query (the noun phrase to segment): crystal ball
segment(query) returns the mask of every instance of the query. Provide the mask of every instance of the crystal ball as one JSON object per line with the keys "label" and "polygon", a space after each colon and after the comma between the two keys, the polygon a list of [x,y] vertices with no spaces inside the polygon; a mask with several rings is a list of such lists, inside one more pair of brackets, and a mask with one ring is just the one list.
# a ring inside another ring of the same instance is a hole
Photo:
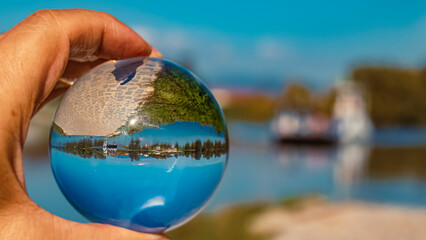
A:
{"label": "crystal ball", "polygon": [[226,167],[228,154],[228,136],[223,114],[213,95],[199,78],[185,68],[167,60],[146,57],[106,62],[89,71],[73,84],[64,96],[57,110],[52,124],[50,140],[50,155],[53,174],[60,189],[69,202],[87,219],[93,222],[110,224],[142,232],[163,232],[180,226],[200,212],[217,188]]}

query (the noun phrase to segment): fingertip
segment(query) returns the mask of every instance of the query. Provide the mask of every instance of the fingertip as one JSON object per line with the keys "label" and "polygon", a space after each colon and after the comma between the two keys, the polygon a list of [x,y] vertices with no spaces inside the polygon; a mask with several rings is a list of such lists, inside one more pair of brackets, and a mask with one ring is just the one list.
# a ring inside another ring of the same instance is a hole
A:
{"label": "fingertip", "polygon": [[[59,25],[68,35],[71,44],[70,59],[82,59],[92,61],[97,58],[110,59],[120,59],[144,56],[149,56],[152,50],[150,45],[143,38],[127,25],[108,13],[82,9],[70,9],[66,10],[52,10],[58,19]],[[87,24],[80,24],[84,21]],[[81,19],[76,22],[75,19]]]}
{"label": "fingertip", "polygon": [[105,54],[110,54],[109,59],[120,59],[136,57],[143,56],[149,56],[152,51],[152,46],[146,42],[144,38],[137,33],[131,28],[116,18],[112,14],[105,13],[106,15],[102,46],[101,47]]}
{"label": "fingertip", "polygon": [[104,33],[102,46],[100,48],[99,55],[98,57],[109,59],[120,59],[136,57],[143,56],[149,56],[152,51],[151,45],[146,42],[143,38],[126,25],[125,25],[120,22],[119,27],[114,27],[110,26],[105,28]]}
{"label": "fingertip", "polygon": [[160,51],[156,48],[152,46],[152,50],[150,55],[148,56],[158,58],[163,58],[163,56]]}

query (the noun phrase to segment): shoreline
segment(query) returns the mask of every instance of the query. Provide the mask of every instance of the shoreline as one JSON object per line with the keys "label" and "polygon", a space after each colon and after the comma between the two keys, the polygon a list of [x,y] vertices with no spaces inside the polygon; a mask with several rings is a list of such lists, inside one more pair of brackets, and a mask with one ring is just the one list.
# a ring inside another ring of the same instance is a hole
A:
{"label": "shoreline", "polygon": [[249,240],[253,239],[266,240],[320,240],[324,239],[333,240],[365,240],[373,239],[378,240],[399,239],[422,240],[426,234],[426,208],[422,208],[352,201],[339,203],[330,202],[321,197],[306,197],[302,196],[285,200],[274,204],[268,204],[264,203],[228,206],[211,213],[205,213],[180,228],[170,232],[171,239],[178,239],[194,240],[206,235],[208,232],[198,231],[193,234],[192,229],[202,229],[206,231],[210,228],[219,227],[220,234],[209,239],[221,239],[225,240],[232,239]]}

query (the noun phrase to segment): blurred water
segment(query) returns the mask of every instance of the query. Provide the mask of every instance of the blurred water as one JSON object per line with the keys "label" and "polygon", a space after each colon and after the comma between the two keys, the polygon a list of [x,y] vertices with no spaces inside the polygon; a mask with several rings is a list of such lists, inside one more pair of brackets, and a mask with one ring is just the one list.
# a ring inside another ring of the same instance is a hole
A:
{"label": "blurred water", "polygon": [[[232,203],[275,200],[302,194],[321,194],[334,201],[357,200],[416,206],[426,206],[426,156],[426,139],[423,134],[425,130],[413,129],[377,130],[373,143],[369,145],[316,146],[280,145],[272,142],[268,134],[269,124],[236,123],[230,125],[231,146],[230,159],[223,183],[209,206],[213,208]],[[406,147],[410,144],[417,147]]]}
{"label": "blurred water", "polygon": [[[258,201],[271,201],[303,194],[321,194],[334,201],[358,200],[401,205],[418,206],[426,207],[426,137],[426,130],[412,129],[389,129],[377,131],[372,145],[350,145],[329,147],[307,146],[285,146],[276,144],[270,140],[269,124],[258,124],[237,122],[229,124],[229,129],[231,140],[231,146],[228,166],[221,184],[207,207],[210,211],[226,205]],[[60,192],[53,178],[47,158],[37,159],[24,158],[24,164],[28,191],[31,197],[42,207],[60,216],[77,221],[87,221],[72,208]]]}

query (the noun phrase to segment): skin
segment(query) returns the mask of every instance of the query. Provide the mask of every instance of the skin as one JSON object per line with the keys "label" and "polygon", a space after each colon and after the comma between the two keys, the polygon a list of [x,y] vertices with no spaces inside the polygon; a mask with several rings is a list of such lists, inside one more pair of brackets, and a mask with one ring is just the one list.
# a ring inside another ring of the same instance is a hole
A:
{"label": "skin", "polygon": [[31,118],[44,103],[65,92],[68,86],[57,82],[61,77],[75,79],[95,66],[109,59],[121,59],[142,56],[150,56],[161,57],[160,53],[154,49],[137,34],[127,26],[110,15],[105,13],[79,9],[67,10],[42,10],[34,13],[8,31],[0,35],[0,174],[0,239],[158,239],[167,239],[163,236],[139,233],[122,228],[101,224],[85,224],[69,221],[54,215],[44,210],[31,200],[26,192],[22,159],[22,152]]}

